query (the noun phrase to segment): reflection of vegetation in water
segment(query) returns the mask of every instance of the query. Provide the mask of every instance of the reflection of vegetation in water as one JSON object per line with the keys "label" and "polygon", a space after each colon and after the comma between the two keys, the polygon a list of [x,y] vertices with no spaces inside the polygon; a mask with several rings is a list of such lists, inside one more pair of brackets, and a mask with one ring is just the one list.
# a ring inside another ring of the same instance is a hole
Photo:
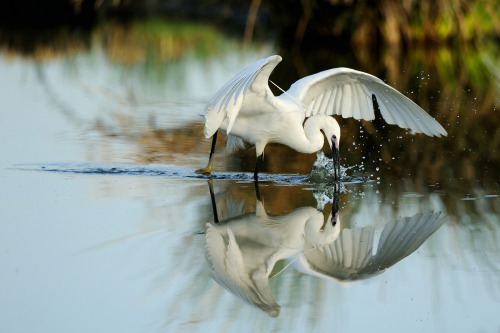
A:
{"label": "reflection of vegetation in water", "polygon": [[219,56],[223,52],[239,47],[240,43],[234,39],[229,38],[211,25],[194,22],[155,19],[133,21],[126,24],[112,21],[104,21],[90,32],[92,43],[86,30],[72,30],[65,28],[37,31],[16,31],[0,30],[0,45],[13,54],[17,53],[33,57],[37,60],[48,60],[87,51],[93,46],[101,46],[111,62],[129,66],[145,65],[160,70],[164,65],[186,57],[188,55],[200,59],[205,59],[211,56]]}
{"label": "reflection of vegetation in water", "polygon": [[[162,83],[168,80],[182,81],[186,72],[185,65],[185,59],[196,59],[202,63],[213,58],[242,49],[242,45],[240,41],[226,36],[220,31],[209,25],[195,22],[176,21],[156,20],[134,21],[126,25],[118,23],[108,22],[97,27],[93,34],[94,47],[99,47],[104,51],[107,57],[113,64],[121,66],[124,71],[137,73],[146,83],[151,82],[155,84]],[[257,43],[245,46],[249,50],[254,50],[259,47]]]}
{"label": "reflection of vegetation in water", "polygon": [[107,22],[99,26],[93,33],[94,46],[102,48],[110,62],[121,66],[123,70],[137,73],[146,83],[150,81],[156,84],[174,77],[178,80],[183,80],[184,69],[179,61],[189,56],[200,59],[206,59],[230,48],[234,41],[225,38],[215,29],[206,25],[179,21],[173,22],[156,19],[145,21],[135,21],[125,25],[119,23]]}
{"label": "reflection of vegetation in water", "polygon": [[139,63],[151,63],[158,66],[170,61],[181,59],[189,53],[201,58],[220,53],[220,51],[229,49],[232,43],[221,35],[217,30],[210,26],[197,23],[177,21],[175,22],[157,19],[145,21],[135,21],[126,25],[114,23],[101,24],[94,32],[94,36],[103,46],[112,62],[116,62],[128,65],[135,65]]}
{"label": "reflection of vegetation in water", "polygon": [[65,28],[42,31],[8,31],[0,28],[0,51],[5,51],[10,57],[19,56],[33,58],[39,61],[48,61],[73,55],[89,49],[90,45],[90,38],[88,32],[82,31],[71,31]]}

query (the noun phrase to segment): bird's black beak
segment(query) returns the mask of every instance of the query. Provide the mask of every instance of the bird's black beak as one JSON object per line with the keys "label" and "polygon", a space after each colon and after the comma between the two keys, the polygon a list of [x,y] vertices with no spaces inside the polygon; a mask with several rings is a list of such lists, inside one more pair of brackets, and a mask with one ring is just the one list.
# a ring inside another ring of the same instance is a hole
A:
{"label": "bird's black beak", "polygon": [[340,161],[339,150],[339,146],[337,138],[334,135],[332,138],[332,156],[334,171],[335,179],[337,182],[340,178]]}
{"label": "bird's black beak", "polygon": [[340,164],[339,149],[336,147],[332,147],[332,155],[334,170],[335,180],[337,180],[337,182],[340,178]]}

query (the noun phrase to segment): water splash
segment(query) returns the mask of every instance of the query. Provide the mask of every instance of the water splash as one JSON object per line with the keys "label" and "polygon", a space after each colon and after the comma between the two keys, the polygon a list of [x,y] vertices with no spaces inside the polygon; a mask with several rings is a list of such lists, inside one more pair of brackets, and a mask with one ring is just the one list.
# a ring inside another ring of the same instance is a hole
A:
{"label": "water splash", "polygon": [[[332,159],[324,155],[323,151],[319,151],[317,154],[317,158],[314,164],[311,172],[305,179],[305,181],[311,183],[330,184],[339,183],[335,179],[335,172]],[[346,167],[340,166],[340,182],[345,183],[352,183],[365,182],[370,180],[366,177],[348,176],[346,171],[352,170],[356,166],[352,166]]]}

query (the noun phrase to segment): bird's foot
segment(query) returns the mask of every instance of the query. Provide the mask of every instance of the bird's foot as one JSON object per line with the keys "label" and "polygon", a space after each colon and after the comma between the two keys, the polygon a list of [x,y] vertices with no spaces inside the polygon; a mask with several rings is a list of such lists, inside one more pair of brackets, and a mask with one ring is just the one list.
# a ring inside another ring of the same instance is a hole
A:
{"label": "bird's foot", "polygon": [[205,175],[210,175],[212,170],[212,166],[207,166],[207,167],[200,169],[199,169],[194,172]]}

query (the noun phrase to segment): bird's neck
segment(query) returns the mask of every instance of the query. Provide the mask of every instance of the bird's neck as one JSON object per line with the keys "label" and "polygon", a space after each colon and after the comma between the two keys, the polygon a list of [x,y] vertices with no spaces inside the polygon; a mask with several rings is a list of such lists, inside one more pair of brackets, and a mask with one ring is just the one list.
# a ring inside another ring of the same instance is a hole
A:
{"label": "bird's neck", "polygon": [[315,115],[308,118],[304,124],[304,131],[303,135],[297,135],[294,139],[292,147],[296,150],[300,152],[307,153],[313,153],[318,151],[323,148],[324,142],[324,136],[321,130],[327,127],[333,119],[329,116],[321,115]]}

